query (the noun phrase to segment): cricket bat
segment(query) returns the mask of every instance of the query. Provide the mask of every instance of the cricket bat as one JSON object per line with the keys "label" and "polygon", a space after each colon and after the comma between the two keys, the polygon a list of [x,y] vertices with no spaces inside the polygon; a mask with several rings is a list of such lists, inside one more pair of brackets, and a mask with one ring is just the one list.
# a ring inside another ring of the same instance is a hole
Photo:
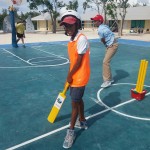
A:
{"label": "cricket bat", "polygon": [[63,103],[66,98],[66,92],[69,86],[69,84],[67,81],[64,88],[65,89],[61,92],[60,92],[52,108],[48,116],[48,118],[47,118],[50,123],[54,123],[55,120],[61,108]]}

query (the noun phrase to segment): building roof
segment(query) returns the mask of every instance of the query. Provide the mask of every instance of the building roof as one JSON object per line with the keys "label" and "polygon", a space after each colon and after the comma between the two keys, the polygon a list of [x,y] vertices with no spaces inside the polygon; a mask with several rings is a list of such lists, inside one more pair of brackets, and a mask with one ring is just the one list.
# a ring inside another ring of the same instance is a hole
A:
{"label": "building roof", "polygon": [[[97,13],[96,11],[93,11],[89,10],[91,11],[87,11],[84,13],[80,14],[81,16],[81,20],[91,20],[89,19],[93,17],[98,14]],[[49,12],[45,12],[47,13],[44,13],[38,16],[34,17],[31,19],[32,21],[45,20],[51,20],[51,18]],[[58,17],[57,20],[60,20],[60,17]]]}
{"label": "building roof", "polygon": [[[133,7],[127,8],[127,13],[125,19],[126,20],[150,20],[150,6],[143,6],[139,7]],[[121,20],[120,14],[119,16],[118,14],[118,19]]]}
{"label": "building roof", "polygon": [[80,14],[81,18],[81,20],[87,20],[85,21],[90,20],[92,20],[90,19],[94,17],[98,14],[97,11],[89,10],[88,10],[84,13]]}
{"label": "building roof", "polygon": [[[138,7],[133,7],[127,8],[127,13],[125,19],[126,20],[150,20],[150,6],[142,6]],[[85,14],[81,14],[81,19],[84,20],[91,20],[89,19],[97,14],[97,12],[95,11],[90,10],[92,9],[88,9]],[[121,20],[121,16],[119,14],[119,10],[118,12],[118,20]],[[107,18],[109,18],[108,16]],[[110,18],[109,20],[111,20]]]}
{"label": "building roof", "polygon": [[[93,17],[98,14],[97,13],[96,11],[88,11],[88,14],[87,12],[85,13],[80,14],[81,16],[81,20],[91,20],[89,19]],[[44,13],[38,16],[34,17],[31,19],[32,21],[43,20],[51,20],[51,18],[49,12],[45,12],[47,13]],[[58,17],[57,20],[60,20],[60,17]]]}
{"label": "building roof", "polygon": [[51,20],[50,15],[47,11],[46,13],[42,13],[41,15],[34,17],[31,19],[32,21],[43,20]]}

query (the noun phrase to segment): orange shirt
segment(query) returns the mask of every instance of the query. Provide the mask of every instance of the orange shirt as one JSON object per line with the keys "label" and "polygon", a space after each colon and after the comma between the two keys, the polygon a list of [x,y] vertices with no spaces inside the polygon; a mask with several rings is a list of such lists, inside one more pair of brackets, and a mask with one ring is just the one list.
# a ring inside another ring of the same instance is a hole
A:
{"label": "orange shirt", "polygon": [[[90,48],[88,48],[82,59],[82,62],[80,67],[72,77],[73,78],[73,82],[69,85],[72,87],[79,87],[84,86],[88,83],[90,75],[90,57],[89,59]],[[68,45],[68,53],[70,61],[70,71],[71,71],[77,60],[78,55],[77,50],[77,43],[79,39],[79,38],[81,35],[85,36],[82,34],[79,34],[76,40],[74,41],[69,42]]]}

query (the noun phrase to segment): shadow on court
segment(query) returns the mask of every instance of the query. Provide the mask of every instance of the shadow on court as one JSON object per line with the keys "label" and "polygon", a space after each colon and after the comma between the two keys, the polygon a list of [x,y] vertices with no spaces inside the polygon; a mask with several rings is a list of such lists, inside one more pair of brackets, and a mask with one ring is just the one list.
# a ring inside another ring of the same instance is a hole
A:
{"label": "shadow on court", "polygon": [[116,74],[114,77],[114,81],[118,82],[120,80],[124,78],[127,78],[129,75],[129,73],[124,70],[115,70]]}

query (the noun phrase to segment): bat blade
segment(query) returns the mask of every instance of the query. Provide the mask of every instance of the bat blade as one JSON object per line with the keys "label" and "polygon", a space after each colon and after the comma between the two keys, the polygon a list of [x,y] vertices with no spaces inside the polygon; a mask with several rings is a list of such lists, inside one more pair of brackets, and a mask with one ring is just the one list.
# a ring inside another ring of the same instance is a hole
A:
{"label": "bat blade", "polygon": [[64,88],[63,92],[59,93],[59,94],[50,112],[48,116],[48,118],[47,118],[50,123],[54,123],[55,120],[61,108],[63,103],[66,98],[66,92],[69,86],[69,83],[67,82]]}
{"label": "bat blade", "polygon": [[59,93],[59,94],[54,104],[50,113],[48,117],[48,121],[51,123],[55,123],[54,122],[61,108],[63,103],[66,98],[66,95],[62,94],[64,93]]}

